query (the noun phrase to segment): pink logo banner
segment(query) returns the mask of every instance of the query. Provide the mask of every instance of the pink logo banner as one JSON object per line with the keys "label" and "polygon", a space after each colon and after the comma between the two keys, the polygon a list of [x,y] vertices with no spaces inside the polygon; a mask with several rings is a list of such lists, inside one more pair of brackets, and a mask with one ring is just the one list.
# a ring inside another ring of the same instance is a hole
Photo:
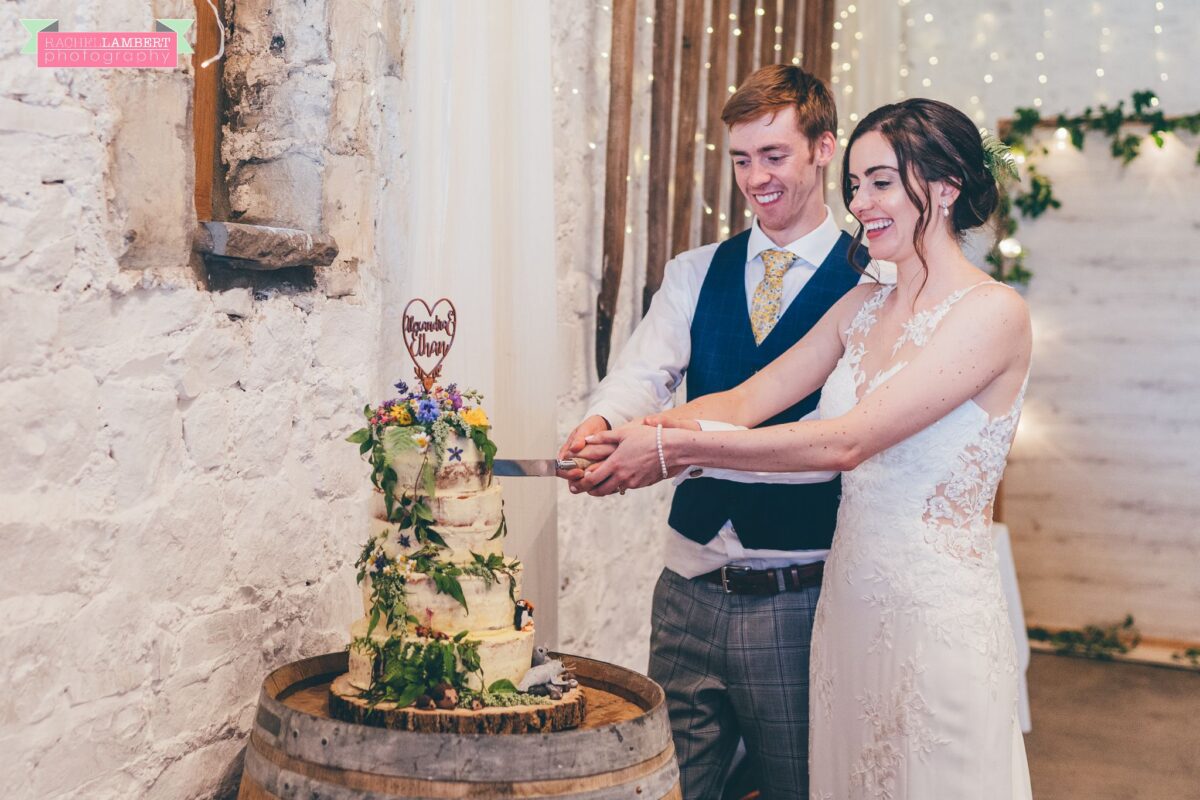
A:
{"label": "pink logo banner", "polygon": [[178,61],[177,34],[173,32],[75,32],[67,33],[42,31],[37,34],[37,63],[39,67],[60,68],[89,67],[111,68],[116,67],[156,68],[176,68]]}

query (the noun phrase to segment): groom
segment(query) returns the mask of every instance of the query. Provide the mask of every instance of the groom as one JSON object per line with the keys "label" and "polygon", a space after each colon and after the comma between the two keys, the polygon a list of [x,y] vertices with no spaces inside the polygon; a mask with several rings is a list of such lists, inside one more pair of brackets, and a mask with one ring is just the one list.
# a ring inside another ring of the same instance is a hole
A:
{"label": "groom", "polygon": [[[823,569],[838,510],[840,479],[833,473],[771,475],[691,467],[679,479],[666,531],[666,566],[654,590],[649,675],[665,688],[685,799],[718,799],[739,739],[743,739],[766,799],[808,798],[809,640]],[[721,116],[729,130],[734,177],[756,219],[747,232],[676,256],[666,267],[661,289],[609,375],[599,386],[587,416],[565,442],[560,457],[604,458],[608,451],[583,443],[587,435],[664,410],[686,372],[689,399],[734,387],[796,343],[836,301],[863,278],[846,260],[852,237],[840,231],[822,198],[827,166],[834,156],[838,118],[828,87],[796,66],[774,65],[755,71],[729,99]],[[816,392],[762,425],[794,421],[814,413],[820,393]],[[564,474],[575,493],[587,486],[581,470]]]}
{"label": "groom", "polygon": [[[685,798],[719,798],[739,739],[743,739],[766,798],[807,798],[809,640],[825,560],[834,530],[841,482],[835,473],[758,474],[693,467],[682,474],[669,513],[664,569],[654,590],[649,675],[665,688]],[[584,444],[584,436],[665,410],[686,372],[688,400],[735,387],[798,341],[828,309],[863,277],[847,263],[851,237],[840,231],[823,199],[826,169],[836,152],[836,110],[828,87],[796,66],[775,64],[758,70],[730,97],[723,110],[737,184],[756,217],[750,231],[680,254],[666,266],[663,284],[610,374],[598,387],[588,414],[566,441],[559,457],[603,458],[610,450]],[[813,414],[819,397],[818,391],[763,424],[793,422]],[[581,470],[565,474],[575,492],[585,488]]]}

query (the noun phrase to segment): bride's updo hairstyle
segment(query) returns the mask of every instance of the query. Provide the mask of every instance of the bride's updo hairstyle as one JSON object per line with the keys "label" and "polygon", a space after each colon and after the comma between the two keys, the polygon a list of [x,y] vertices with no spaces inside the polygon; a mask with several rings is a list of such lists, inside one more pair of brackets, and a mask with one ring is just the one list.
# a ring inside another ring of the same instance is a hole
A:
{"label": "bride's updo hairstyle", "polygon": [[[895,152],[900,180],[906,193],[918,210],[919,216],[913,235],[914,248],[927,272],[923,239],[925,229],[933,214],[941,212],[932,199],[929,183],[936,181],[946,182],[959,190],[959,196],[950,208],[949,222],[956,237],[961,239],[965,232],[985,224],[998,207],[1000,196],[996,180],[986,165],[980,132],[973,122],[961,111],[943,102],[922,98],[914,98],[880,107],[862,119],[851,134],[844,152],[842,171],[842,195],[848,209],[852,198],[850,178],[850,153],[857,139],[870,131],[879,131]],[[864,229],[860,222],[852,247],[852,253],[861,245]]]}

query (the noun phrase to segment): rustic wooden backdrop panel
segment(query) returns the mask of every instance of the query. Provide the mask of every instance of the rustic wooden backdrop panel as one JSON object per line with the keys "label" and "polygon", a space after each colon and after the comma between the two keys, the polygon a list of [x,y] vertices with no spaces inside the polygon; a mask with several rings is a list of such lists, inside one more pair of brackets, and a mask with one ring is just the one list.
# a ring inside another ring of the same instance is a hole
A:
{"label": "rustic wooden backdrop panel", "polygon": [[1039,169],[1049,176],[1063,207],[1022,225],[1017,238],[1030,250],[1029,265],[1035,274],[1027,296],[1035,326],[1034,364],[1024,413],[1006,477],[1005,519],[1011,529],[1024,604],[1030,624],[1072,627],[1119,620],[1130,612],[1146,636],[1200,643],[1200,334],[1200,260],[1195,245],[1200,223],[1200,174],[1195,165],[1196,137],[1169,138],[1163,151],[1150,146],[1126,168],[1110,156],[1103,138],[1089,136],[1084,152],[1059,147],[1047,131],[1051,155],[1039,161]]}
{"label": "rustic wooden backdrop panel", "polygon": [[[732,179],[727,152],[727,134],[719,116],[730,91],[757,67],[773,63],[800,63],[826,81],[830,79],[834,0],[653,0],[653,82],[648,98],[632,97],[635,17],[639,10],[636,0],[615,0],[612,4],[612,36],[601,287],[597,298],[595,354],[597,374],[603,379],[611,356],[613,326],[624,264],[628,257],[626,232],[645,229],[646,253],[641,307],[644,314],[661,283],[665,262],[678,253],[738,233],[750,223],[744,201]],[[635,103],[650,101],[648,202],[644,219],[633,219],[627,209],[639,207],[630,196],[630,145]]]}

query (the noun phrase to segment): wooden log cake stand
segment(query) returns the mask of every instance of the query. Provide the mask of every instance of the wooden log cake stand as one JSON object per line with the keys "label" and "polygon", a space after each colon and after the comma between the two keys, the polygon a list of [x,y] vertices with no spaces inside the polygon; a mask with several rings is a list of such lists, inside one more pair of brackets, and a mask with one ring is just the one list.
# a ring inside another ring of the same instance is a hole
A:
{"label": "wooden log cake stand", "polygon": [[347,655],[344,651],[302,660],[275,670],[264,681],[246,754],[238,800],[285,800],[317,798],[324,800],[391,800],[395,798],[576,798],[590,800],[683,800],[662,688],[643,675],[605,663],[575,656],[552,655],[573,665],[588,712],[579,728],[550,733],[493,734],[400,730],[341,721],[330,717],[331,684],[347,670]]}
{"label": "wooden log cake stand", "polygon": [[329,709],[331,717],[343,721],[401,730],[424,732],[455,733],[517,734],[536,732],[554,732],[578,727],[583,722],[586,706],[586,694],[579,688],[571,689],[558,700],[552,700],[548,704],[485,708],[478,710],[463,709],[443,710],[438,709],[422,710],[412,706],[398,707],[393,703],[381,702],[375,705],[360,697],[360,691],[350,683],[348,674],[336,678],[330,686]]}

